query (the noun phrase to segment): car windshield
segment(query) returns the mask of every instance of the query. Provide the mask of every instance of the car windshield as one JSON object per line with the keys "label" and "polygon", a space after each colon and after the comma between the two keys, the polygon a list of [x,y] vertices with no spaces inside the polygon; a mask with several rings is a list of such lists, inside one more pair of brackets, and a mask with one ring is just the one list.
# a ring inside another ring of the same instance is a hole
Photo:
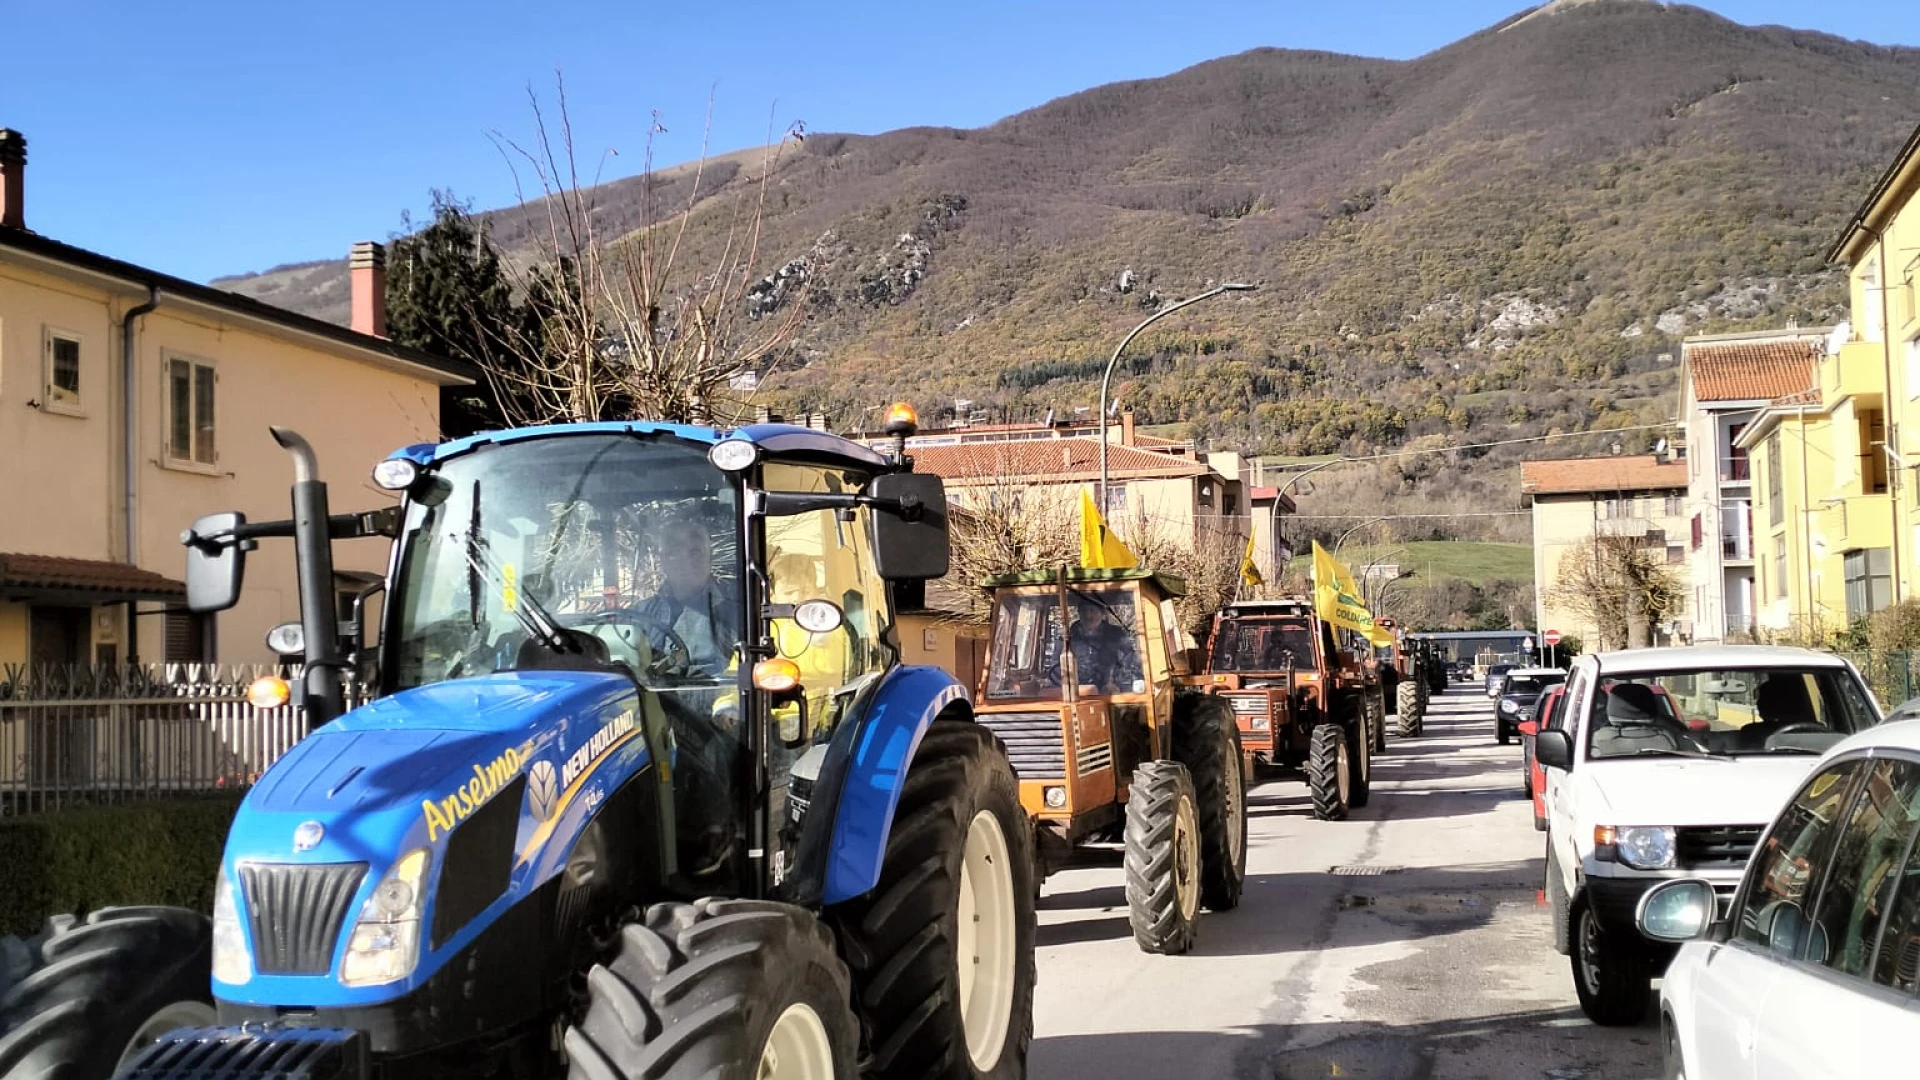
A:
{"label": "car windshield", "polygon": [[1550,688],[1564,682],[1564,676],[1550,675],[1524,675],[1522,676],[1510,676],[1505,682],[1505,693],[1510,696],[1527,697],[1537,697]]}
{"label": "car windshield", "polygon": [[1223,672],[1270,672],[1283,670],[1288,667],[1307,668],[1314,666],[1312,632],[1305,618],[1236,618],[1221,620],[1214,637],[1211,660],[1212,670]]}
{"label": "car windshield", "polygon": [[1489,678],[1501,676],[1514,669],[1515,665],[1507,664],[1495,664],[1488,667],[1487,671]]}
{"label": "car windshield", "polygon": [[1756,669],[1701,669],[1602,677],[1587,727],[1588,756],[1595,759],[1645,755],[1730,756],[1757,754],[1820,753],[1849,734],[1873,725],[1877,719],[1864,689],[1847,669],[1836,667],[1774,668]]}
{"label": "car windshield", "polygon": [[563,436],[484,446],[447,462],[434,476],[430,493],[410,504],[389,654],[392,689],[519,668],[539,661],[549,625],[576,630],[604,641],[610,661],[627,663],[638,676],[666,671],[679,685],[721,683],[741,641],[736,498],[733,482],[707,461],[703,447],[670,438],[647,439],[622,433]]}

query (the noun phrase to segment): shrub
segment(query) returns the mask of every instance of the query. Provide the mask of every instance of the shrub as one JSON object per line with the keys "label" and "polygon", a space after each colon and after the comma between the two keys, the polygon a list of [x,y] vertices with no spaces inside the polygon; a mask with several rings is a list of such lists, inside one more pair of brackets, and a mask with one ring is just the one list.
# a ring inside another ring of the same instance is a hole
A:
{"label": "shrub", "polygon": [[0,934],[31,934],[50,914],[87,911],[119,904],[155,904],[186,907],[210,913],[217,870],[239,796],[222,795],[72,809],[0,820],[0,918]]}

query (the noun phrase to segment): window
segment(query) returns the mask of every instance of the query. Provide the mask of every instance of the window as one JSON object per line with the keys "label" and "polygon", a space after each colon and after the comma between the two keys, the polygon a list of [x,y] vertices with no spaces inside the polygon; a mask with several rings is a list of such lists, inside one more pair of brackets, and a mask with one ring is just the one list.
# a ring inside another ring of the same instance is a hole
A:
{"label": "window", "polygon": [[1703,543],[1703,523],[1701,514],[1694,514],[1691,520],[1690,527],[1690,538],[1692,550],[1699,550]]}
{"label": "window", "polygon": [[1685,562],[1686,548],[1681,545],[1667,545],[1666,550],[1666,561],[1668,565],[1678,565]]}
{"label": "window", "polygon": [[1860,683],[1847,667],[1813,664],[1804,667],[1683,667],[1604,678],[1595,696],[1587,756],[1592,759],[1647,755],[1687,758],[1822,752],[1876,721]]}
{"label": "window", "polygon": [[1238,515],[1238,496],[1234,494],[1227,494],[1223,496],[1222,511],[1225,516],[1234,517]]}
{"label": "window", "polygon": [[1887,489],[1887,456],[1884,448],[1885,426],[1883,413],[1879,410],[1862,410],[1858,418],[1859,438],[1861,494],[1885,493]]}
{"label": "window", "polygon": [[1214,504],[1213,491],[1213,483],[1209,480],[1201,480],[1198,485],[1198,506],[1211,508]]}
{"label": "window", "polygon": [[77,415],[82,410],[81,377],[82,340],[78,334],[49,327],[44,335],[44,375],[42,391],[42,404],[47,411]]}
{"label": "window", "polygon": [[1853,550],[1844,554],[1843,565],[1847,611],[1849,620],[1883,609],[1891,604],[1891,560],[1889,548]]}
{"label": "window", "polygon": [[1677,495],[1668,495],[1664,501],[1664,516],[1671,517],[1677,517],[1684,514],[1684,501],[1682,497]]}
{"label": "window", "polygon": [[1920,851],[1913,848],[1913,839],[1907,839],[1908,850],[1901,864],[1897,881],[1890,883],[1894,895],[1873,951],[1870,972],[1872,982],[1910,995],[1920,989]]}
{"label": "window", "polygon": [[1869,766],[1844,829],[1838,834],[1832,866],[1818,899],[1811,924],[1815,928],[1802,959],[1848,975],[1861,976],[1876,968],[1873,951],[1895,893],[1920,804],[1920,767],[1896,760],[1881,760]]}
{"label": "window", "polygon": [[1788,576],[1785,570],[1787,563],[1787,542],[1784,535],[1779,535],[1774,538],[1774,594],[1776,598],[1784,598],[1788,595],[1787,582]]}
{"label": "window", "polygon": [[1850,761],[1834,765],[1811,778],[1782,813],[1749,863],[1745,892],[1733,922],[1734,939],[1759,946],[1783,958],[1798,959],[1809,933],[1806,912],[1826,867],[1829,850],[1861,763]]}
{"label": "window", "polygon": [[1126,508],[1127,502],[1127,488],[1125,484],[1109,484],[1106,494],[1106,505],[1103,513],[1111,519],[1113,515],[1123,512]]}
{"label": "window", "polygon": [[211,466],[218,461],[215,440],[215,373],[211,364],[173,355],[167,359],[167,412],[168,426],[167,457],[174,462]]}
{"label": "window", "polygon": [[1783,524],[1784,519],[1784,510],[1782,485],[1781,442],[1780,432],[1776,430],[1768,436],[1765,467],[1769,506],[1769,523],[1775,525]]}

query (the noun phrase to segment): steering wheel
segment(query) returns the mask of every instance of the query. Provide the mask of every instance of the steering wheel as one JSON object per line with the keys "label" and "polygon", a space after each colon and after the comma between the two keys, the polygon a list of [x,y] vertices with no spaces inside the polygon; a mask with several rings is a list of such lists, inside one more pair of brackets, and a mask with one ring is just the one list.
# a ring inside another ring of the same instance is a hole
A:
{"label": "steering wheel", "polygon": [[1783,735],[1798,733],[1806,733],[1825,734],[1829,733],[1829,729],[1819,723],[1804,721],[1795,721],[1786,724],[1768,733],[1765,738],[1766,743],[1770,743],[1776,738]]}
{"label": "steering wheel", "polygon": [[[589,614],[573,622],[575,626],[622,624],[629,625],[647,642],[649,657],[644,671],[648,677],[681,678],[688,677],[696,673],[691,661],[691,650],[671,626],[656,625],[642,618],[636,610],[631,608],[616,608]],[[658,647],[656,643],[660,637],[665,637],[665,648]]]}

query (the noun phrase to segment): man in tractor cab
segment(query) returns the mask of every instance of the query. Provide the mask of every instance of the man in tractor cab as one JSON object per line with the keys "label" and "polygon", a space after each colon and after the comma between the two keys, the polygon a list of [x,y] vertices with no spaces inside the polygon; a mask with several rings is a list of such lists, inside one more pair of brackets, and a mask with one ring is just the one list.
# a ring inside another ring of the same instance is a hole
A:
{"label": "man in tractor cab", "polygon": [[656,555],[662,581],[658,593],[637,605],[637,614],[648,627],[653,649],[703,675],[722,675],[733,658],[733,645],[742,638],[737,622],[737,600],[712,577],[712,535],[695,520],[682,518],[668,521],[658,530]]}
{"label": "man in tractor cab", "polygon": [[1141,677],[1137,645],[1133,634],[1119,624],[1108,604],[1095,595],[1070,589],[1076,620],[1069,635],[1080,685],[1094,685],[1099,693],[1129,692]]}

